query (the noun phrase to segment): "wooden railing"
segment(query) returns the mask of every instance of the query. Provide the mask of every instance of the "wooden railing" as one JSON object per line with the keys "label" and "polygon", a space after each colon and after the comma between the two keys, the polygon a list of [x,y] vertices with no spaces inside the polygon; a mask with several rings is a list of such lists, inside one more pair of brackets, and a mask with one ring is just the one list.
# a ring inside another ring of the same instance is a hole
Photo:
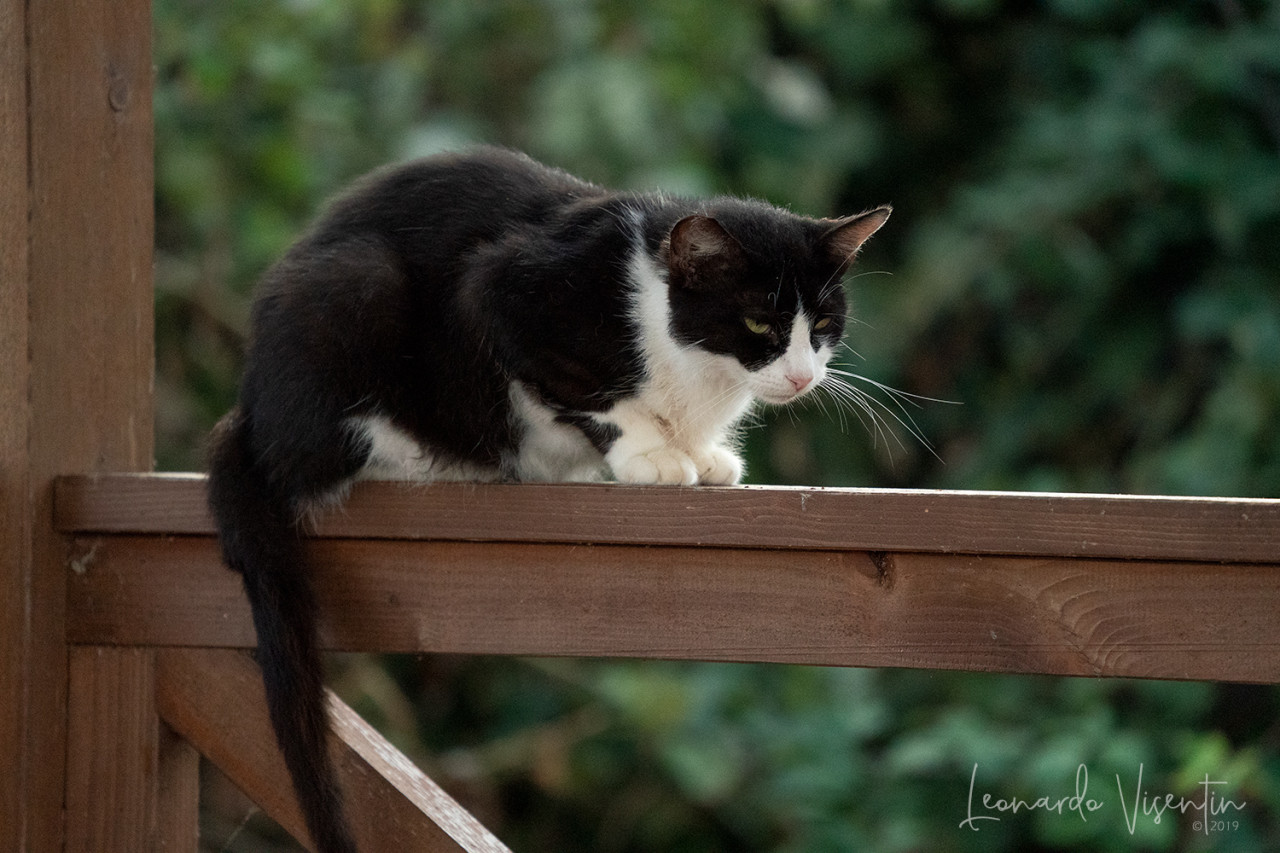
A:
{"label": "wooden railing", "polygon": [[[352,649],[686,658],[1280,682],[1280,505],[1276,502],[791,489],[640,489],[604,486],[437,486],[416,489],[369,483],[319,526],[314,551],[327,646]],[[0,0],[0,362],[0,698],[0,849],[43,853],[196,850],[198,754],[205,753],[292,833],[304,835],[265,718],[256,667],[243,651],[254,639],[237,579],[218,564],[199,477],[58,475],[149,468],[153,454],[153,206],[150,17],[149,0]],[[365,850],[504,851],[503,845],[336,700],[334,748]]]}
{"label": "wooden railing", "polygon": [[[1280,501],[784,488],[678,489],[583,485],[400,485],[371,483],[358,486],[346,506],[319,522],[313,555],[328,647],[344,650],[644,657],[1250,681],[1280,681]],[[254,633],[237,578],[219,563],[199,476],[123,475],[60,480],[56,494],[56,527],[74,538],[68,596],[68,637],[74,644],[251,647]]]}
{"label": "wooden railing", "polygon": [[[1280,501],[788,488],[680,489],[589,485],[401,485],[370,482],[357,487],[346,505],[318,522],[312,551],[326,647],[343,650],[633,657],[938,668],[1046,674],[1278,682],[1280,670]],[[211,759],[287,829],[305,837],[266,723],[256,667],[236,649],[254,645],[252,624],[237,578],[219,563],[200,476],[114,475],[60,478],[55,493],[55,527],[68,538],[67,637],[75,648],[152,649],[158,714],[169,726]],[[360,835],[372,851],[422,841],[412,849],[501,850],[503,845],[335,699],[337,749]]]}

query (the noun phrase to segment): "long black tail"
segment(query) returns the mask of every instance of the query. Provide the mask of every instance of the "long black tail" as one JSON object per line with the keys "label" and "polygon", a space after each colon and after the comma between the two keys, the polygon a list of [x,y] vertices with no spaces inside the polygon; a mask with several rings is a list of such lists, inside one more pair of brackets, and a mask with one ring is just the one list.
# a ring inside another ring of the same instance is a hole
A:
{"label": "long black tail", "polygon": [[226,416],[215,431],[210,463],[209,501],[218,526],[223,555],[229,567],[241,573],[251,607],[258,640],[258,652],[272,724],[317,853],[355,853],[356,847],[343,813],[342,796],[326,746],[329,727],[316,628],[316,602],[304,563],[302,542],[288,497],[277,495],[252,454],[248,420],[237,410]]}

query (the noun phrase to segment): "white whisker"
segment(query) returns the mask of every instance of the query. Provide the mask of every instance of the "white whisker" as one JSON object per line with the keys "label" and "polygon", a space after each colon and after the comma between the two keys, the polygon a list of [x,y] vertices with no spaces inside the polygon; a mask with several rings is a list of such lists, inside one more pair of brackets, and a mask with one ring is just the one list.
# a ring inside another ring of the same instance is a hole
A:
{"label": "white whisker", "polygon": [[893,276],[892,272],[884,270],[868,270],[847,276],[850,280],[867,276],[878,275]]}
{"label": "white whisker", "polygon": [[[906,451],[906,446],[891,424],[891,420],[908,433],[935,458],[942,460],[907,407],[922,409],[922,401],[955,405],[956,402],[906,392],[840,367],[829,366],[827,375],[819,386],[837,405],[837,409],[846,409],[855,415],[872,438],[874,447],[883,439],[887,448],[892,443],[896,443],[900,450]],[[862,382],[883,393],[886,399],[882,400],[855,386],[851,380]]]}
{"label": "white whisker", "polygon": [[916,401],[929,402],[950,405],[963,405],[958,401],[930,397],[900,390],[852,372],[829,367],[828,371],[848,378],[855,379],[865,382],[885,392],[895,398],[904,400],[917,407],[922,408]]}
{"label": "white whisker", "polygon": [[[887,449],[890,445],[889,436],[892,432],[883,416],[872,405],[875,401],[863,392],[838,378],[829,376],[823,387],[830,393],[834,399],[844,403],[857,417],[872,438],[874,447],[878,447],[882,439]],[[901,449],[906,450],[902,442],[894,433],[894,439]]]}
{"label": "white whisker", "polygon": [[[859,360],[864,361],[866,360],[864,356],[856,350],[853,349],[847,342],[842,340],[839,344]],[[834,368],[829,368],[827,369],[831,370]]]}

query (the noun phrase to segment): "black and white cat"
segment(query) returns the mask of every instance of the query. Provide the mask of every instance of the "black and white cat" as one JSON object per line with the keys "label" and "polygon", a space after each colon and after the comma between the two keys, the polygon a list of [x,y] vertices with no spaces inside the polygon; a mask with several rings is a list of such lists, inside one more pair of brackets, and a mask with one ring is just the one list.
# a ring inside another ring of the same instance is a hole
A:
{"label": "black and white cat", "polygon": [[226,562],[242,574],[254,618],[271,719],[317,851],[355,851],[324,742],[328,727],[316,635],[316,607],[303,563],[302,519],[310,509],[341,496],[354,479],[553,481],[612,478],[629,483],[734,485],[744,470],[734,447],[734,428],[757,402],[785,405],[821,385],[847,319],[842,279],[862,244],[888,219],[888,206],[836,221],[804,218],[757,201],[722,197],[703,201],[608,191],[509,151],[488,148],[422,160],[373,174],[337,201],[264,277],[253,314],[252,339],[237,407],[215,429],[208,491]]}

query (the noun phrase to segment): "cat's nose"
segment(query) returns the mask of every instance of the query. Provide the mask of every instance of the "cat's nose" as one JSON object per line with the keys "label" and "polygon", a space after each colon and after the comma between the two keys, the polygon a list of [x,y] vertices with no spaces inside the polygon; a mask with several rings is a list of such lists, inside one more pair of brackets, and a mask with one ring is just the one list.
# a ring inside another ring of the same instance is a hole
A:
{"label": "cat's nose", "polygon": [[796,373],[787,373],[785,377],[792,385],[796,393],[803,391],[814,379],[812,372],[798,372]]}

